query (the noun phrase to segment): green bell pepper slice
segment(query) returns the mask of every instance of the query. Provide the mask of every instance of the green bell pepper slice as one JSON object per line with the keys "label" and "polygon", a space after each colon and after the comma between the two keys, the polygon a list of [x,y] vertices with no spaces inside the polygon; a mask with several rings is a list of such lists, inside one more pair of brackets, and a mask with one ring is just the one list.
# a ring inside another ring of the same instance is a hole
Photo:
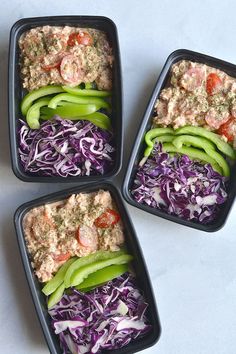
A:
{"label": "green bell pepper slice", "polygon": [[60,300],[62,297],[65,290],[65,287],[63,282],[49,297],[48,300],[48,308],[50,308],[57,304]]}
{"label": "green bell pepper slice", "polygon": [[47,120],[51,118],[55,115],[59,115],[60,117],[65,119],[76,120],[80,117],[89,115],[96,112],[98,107],[94,104],[67,104],[69,105],[65,105],[55,108],[57,109],[48,108],[50,107],[43,107],[41,110],[41,117],[43,120]]}
{"label": "green bell pepper slice", "polygon": [[222,155],[218,153],[215,149],[215,145],[209,140],[205,138],[201,137],[194,136],[188,135],[180,135],[182,136],[175,137],[172,143],[177,149],[180,149],[184,145],[197,147],[202,149],[205,150],[206,154],[213,158],[218,164],[222,169],[223,173],[223,175],[228,177],[230,174],[230,170],[229,166],[226,161],[222,156]]}
{"label": "green bell pepper slice", "polygon": [[218,150],[219,150],[227,156],[234,160],[236,159],[236,155],[235,151],[229,144],[222,140],[220,136],[217,134],[209,131],[204,128],[201,127],[185,126],[181,128],[178,128],[175,132],[176,135],[181,135],[186,134],[195,135],[199,136],[204,137],[211,141],[217,146]]}
{"label": "green bell pepper slice", "polygon": [[34,101],[41,97],[50,95],[62,92],[64,92],[63,88],[60,86],[58,86],[48,85],[33,91],[29,92],[23,99],[21,103],[21,111],[24,116],[26,116],[28,109],[30,108]]}
{"label": "green bell pepper slice", "polygon": [[189,147],[176,148],[173,144],[169,143],[164,143],[163,146],[163,151],[168,152],[173,152],[186,155],[193,159],[195,159],[203,161],[212,165],[212,168],[220,174],[222,175],[222,170],[220,166],[218,164],[215,159],[214,159],[204,152],[200,150],[195,148]]}
{"label": "green bell pepper slice", "polygon": [[65,287],[68,288],[71,286],[71,279],[73,274],[81,268],[85,266],[89,265],[95,262],[109,259],[120,256],[126,254],[126,252],[124,249],[117,251],[105,251],[101,250],[87,256],[82,257],[78,259],[73,263],[70,266],[67,270],[64,279]]}
{"label": "green bell pepper slice", "polygon": [[67,93],[63,93],[57,95],[52,98],[48,105],[49,108],[56,109],[58,105],[59,105],[61,101],[64,101],[81,105],[87,105],[92,104],[97,106],[97,110],[103,108],[108,110],[112,109],[109,103],[103,99],[98,97],[81,97],[77,96]]}
{"label": "green bell pepper slice", "polygon": [[81,268],[74,272],[71,278],[70,286],[77,286],[83,282],[89,275],[99,270],[109,266],[111,265],[129,263],[133,258],[134,257],[128,254],[124,254],[117,257],[115,257],[105,260],[98,261],[88,265]]}
{"label": "green bell pepper slice", "polygon": [[109,91],[105,91],[92,89],[93,87],[91,83],[89,87],[88,84],[85,84],[85,89],[77,88],[79,87],[74,87],[62,86],[63,90],[71,94],[81,96],[85,96],[102,97],[107,97],[111,96],[111,92]]}
{"label": "green bell pepper slice", "polygon": [[40,127],[39,118],[40,120],[40,108],[47,106],[51,98],[45,97],[36,101],[28,110],[26,116],[26,120],[28,124],[31,129],[39,129]]}
{"label": "green bell pepper slice", "polygon": [[174,129],[170,128],[156,128],[149,130],[145,135],[145,141],[147,145],[147,147],[144,152],[144,156],[147,157],[151,154],[152,151],[154,146],[154,141],[152,140],[156,138],[156,137],[168,134],[174,134]]}
{"label": "green bell pepper slice", "polygon": [[43,287],[42,292],[47,296],[53,293],[64,281],[64,279],[66,272],[70,265],[78,259],[77,257],[72,257],[74,258],[71,258],[63,264],[52,279],[46,283],[47,284]]}
{"label": "green bell pepper slice", "polygon": [[153,140],[154,145],[156,142],[163,143],[168,142],[172,142],[175,137],[173,136],[175,135],[167,135],[169,134],[165,135],[159,136]]}
{"label": "green bell pepper slice", "polygon": [[128,265],[126,264],[120,264],[116,265],[112,265],[99,270],[91,274],[80,284],[75,288],[83,291],[83,289],[90,288],[90,289],[96,287],[101,284],[105,283],[123,274],[128,271]]}

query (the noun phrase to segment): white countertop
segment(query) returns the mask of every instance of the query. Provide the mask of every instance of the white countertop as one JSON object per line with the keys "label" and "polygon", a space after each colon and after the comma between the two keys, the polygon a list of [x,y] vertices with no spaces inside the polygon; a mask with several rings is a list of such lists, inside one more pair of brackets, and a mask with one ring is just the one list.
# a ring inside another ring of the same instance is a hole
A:
{"label": "white countertop", "polygon": [[[123,75],[125,139],[123,170],[116,180],[118,186],[123,175],[133,141],[143,113],[161,68],[169,54],[175,49],[184,48],[202,52],[235,63],[235,41],[236,35],[235,16],[236,6],[234,0],[218,2],[211,0],[202,2],[185,0],[181,1],[153,0],[145,1],[125,0],[62,1],[2,0],[0,4],[1,19],[0,24],[0,93],[1,97],[0,104],[1,125],[0,132],[0,274],[1,283],[0,292],[0,316],[1,321],[0,340],[0,353],[9,354],[47,354],[48,350],[39,325],[23,271],[13,226],[13,213],[20,204],[40,196],[67,187],[62,185],[52,185],[21,182],[14,176],[10,165],[7,120],[7,62],[8,40],[10,28],[14,22],[23,17],[54,15],[103,15],[111,18],[117,25],[119,34]],[[155,292],[162,328],[162,333],[159,343],[142,353],[151,354],[236,354],[236,228],[236,204],[232,209],[226,225],[220,232],[208,234],[181,226],[143,212],[133,207],[129,208],[147,263]]]}

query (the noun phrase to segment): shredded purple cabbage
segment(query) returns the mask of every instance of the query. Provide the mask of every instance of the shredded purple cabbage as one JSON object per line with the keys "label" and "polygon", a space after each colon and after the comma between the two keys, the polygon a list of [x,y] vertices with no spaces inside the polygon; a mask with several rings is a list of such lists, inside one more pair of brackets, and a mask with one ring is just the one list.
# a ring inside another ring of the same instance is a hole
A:
{"label": "shredded purple cabbage", "polygon": [[61,346],[64,354],[70,353],[74,354],[81,353],[100,353],[102,349],[113,350],[125,346],[133,340],[147,333],[151,328],[146,316],[146,312],[148,305],[145,301],[143,296],[137,287],[135,279],[129,272],[89,292],[85,293],[72,289],[70,295],[64,295],[58,304],[48,311],[52,319],[52,325],[55,333],[59,335]]}
{"label": "shredded purple cabbage", "polygon": [[226,201],[227,197],[226,187],[227,179],[213,170],[210,164],[205,164],[192,160],[186,155],[177,155],[171,156],[167,153],[162,152],[161,144],[154,146],[153,154],[144,164],[140,164],[131,191],[134,198],[138,203],[145,204],[153,208],[159,209],[173,215],[176,215],[184,219],[199,222],[206,224],[215,219],[221,205]]}
{"label": "shredded purple cabbage", "polygon": [[21,127],[19,133],[19,149],[20,159],[25,172],[35,173],[44,176],[55,176],[68,177],[66,176],[102,175],[107,172],[112,168],[114,161],[114,153],[115,149],[112,145],[112,133],[104,130],[98,127],[92,123],[87,121],[79,121],[75,123],[69,120],[64,120],[57,116],[53,120],[47,121],[41,125],[40,129],[36,130],[31,130],[24,121],[20,120]]}

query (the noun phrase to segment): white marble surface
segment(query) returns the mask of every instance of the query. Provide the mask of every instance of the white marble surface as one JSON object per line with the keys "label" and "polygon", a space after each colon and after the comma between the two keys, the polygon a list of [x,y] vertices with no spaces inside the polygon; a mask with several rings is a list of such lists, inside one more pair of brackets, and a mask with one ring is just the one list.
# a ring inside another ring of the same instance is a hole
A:
{"label": "white marble surface", "polygon": [[[0,7],[0,93],[1,97],[0,106],[1,123],[0,132],[0,260],[0,317],[1,321],[0,340],[0,353],[9,354],[47,354],[48,350],[38,323],[22,267],[12,221],[14,211],[20,204],[43,194],[61,189],[63,185],[30,184],[19,181],[12,173],[10,164],[9,153],[7,123],[7,58],[9,30],[13,23],[22,17],[72,14],[105,15],[114,20],[118,27],[123,71],[125,135],[124,163],[122,172],[115,182],[120,185],[135,134],[154,84],[167,56],[176,48],[186,48],[209,54],[236,63],[235,48],[236,27],[235,22],[235,1],[221,1],[207,0],[203,2],[186,0],[178,1],[92,0],[80,1],[76,0],[64,1],[1,0]],[[130,212],[140,240],[154,286],[162,327],[162,335],[158,344],[144,352],[148,354],[236,354],[236,348],[236,231],[235,205],[225,227],[215,234],[208,234],[183,227],[129,207]]]}

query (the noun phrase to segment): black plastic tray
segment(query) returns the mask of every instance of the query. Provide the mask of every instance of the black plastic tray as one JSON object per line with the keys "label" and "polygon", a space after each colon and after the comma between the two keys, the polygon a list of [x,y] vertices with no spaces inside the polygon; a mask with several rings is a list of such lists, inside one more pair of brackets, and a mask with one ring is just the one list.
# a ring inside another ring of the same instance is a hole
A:
{"label": "black plastic tray", "polygon": [[51,353],[56,354],[63,353],[59,346],[59,340],[51,328],[49,316],[47,312],[46,298],[41,291],[41,286],[36,277],[31,266],[30,261],[25,242],[22,225],[24,215],[32,208],[48,203],[65,199],[74,193],[87,192],[92,192],[100,189],[109,190],[116,204],[122,219],[124,225],[124,229],[127,245],[130,253],[134,255],[133,265],[136,274],[139,287],[143,290],[145,298],[149,304],[148,317],[152,326],[152,330],[148,334],[141,338],[133,341],[125,347],[112,351],[101,351],[104,353],[124,354],[137,352],[153,345],[158,341],[161,331],[160,324],[155,301],[151,284],[146,266],[140,246],[133,226],[119,191],[110,183],[96,183],[92,185],[88,184],[70,189],[69,189],[45,196],[27,203],[19,207],[15,214],[14,220],[17,237],[22,260],[28,282],[33,300],[44,335]]}
{"label": "black plastic tray", "polygon": [[144,137],[147,131],[151,128],[153,116],[154,105],[161,91],[166,85],[169,79],[171,66],[175,63],[181,60],[188,60],[206,64],[224,71],[231,76],[236,77],[236,65],[199,53],[182,49],[175,51],[168,57],[155,86],[139,129],[129,161],[129,162],[123,185],[123,194],[128,203],[142,210],[183,225],[208,232],[213,232],[219,230],[225,223],[235,197],[236,191],[236,180],[234,176],[236,175],[236,165],[233,166],[228,188],[228,197],[226,202],[222,206],[216,220],[206,225],[191,221],[187,221],[177,216],[170,215],[165,212],[139,203],[134,200],[130,192],[130,189],[137,171],[138,165],[143,156],[145,146]]}
{"label": "black plastic tray", "polygon": [[[13,25],[10,35],[9,58],[8,74],[9,76],[8,93],[9,127],[11,154],[12,168],[15,175],[20,179],[27,182],[86,182],[99,181],[113,177],[118,173],[121,167],[123,147],[122,103],[122,87],[121,70],[120,55],[118,37],[116,26],[109,18],[97,16],[54,16],[52,17],[41,17],[21,19]],[[18,144],[19,118],[23,118],[20,111],[20,103],[24,95],[20,75],[19,55],[20,51],[18,45],[18,40],[22,33],[32,28],[43,25],[62,26],[66,25],[71,26],[95,28],[106,32],[113,48],[114,59],[113,74],[112,116],[111,118],[114,134],[114,142],[116,149],[114,166],[109,172],[103,175],[89,176],[62,177],[58,176],[39,176],[35,174],[24,172],[19,158],[18,149]]]}

